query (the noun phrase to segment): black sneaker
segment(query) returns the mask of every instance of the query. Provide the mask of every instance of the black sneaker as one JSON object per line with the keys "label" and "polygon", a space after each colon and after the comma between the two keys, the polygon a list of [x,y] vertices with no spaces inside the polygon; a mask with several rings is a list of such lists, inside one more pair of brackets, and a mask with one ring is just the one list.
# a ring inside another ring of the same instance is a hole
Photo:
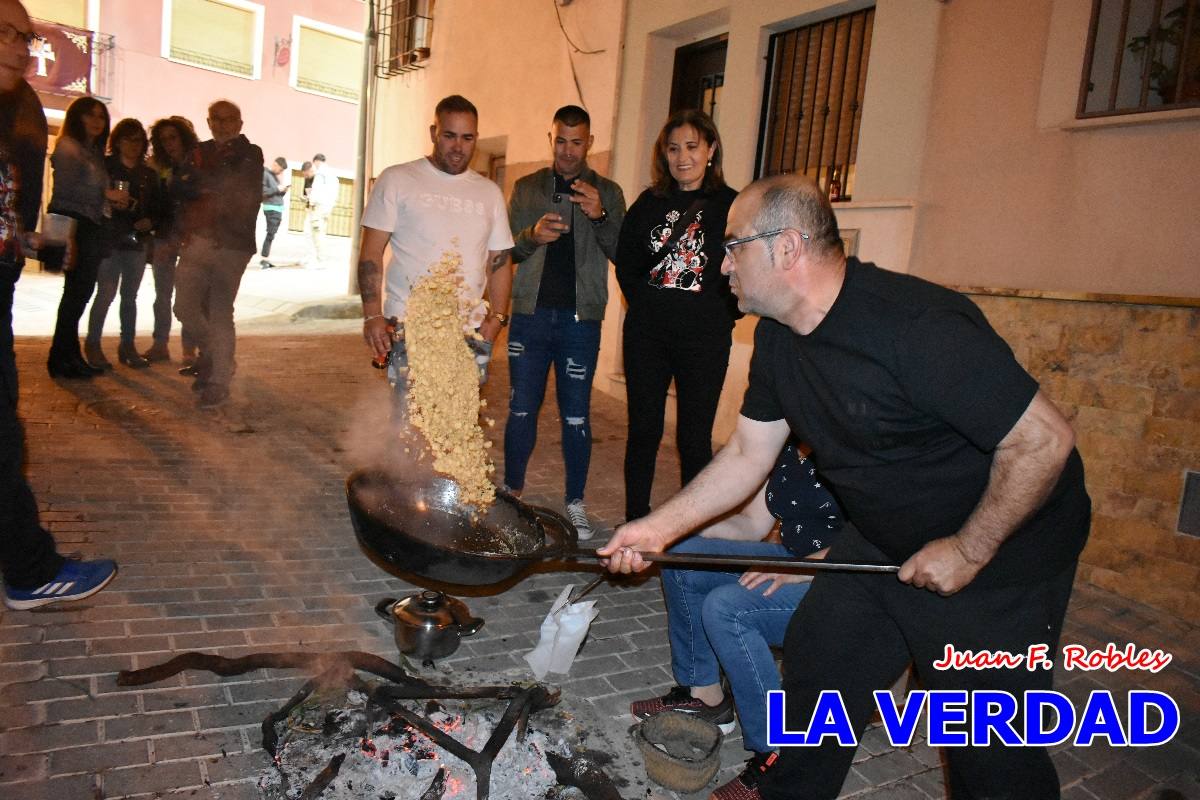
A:
{"label": "black sneaker", "polygon": [[635,718],[644,719],[662,712],[673,710],[696,715],[715,724],[726,734],[731,733],[735,725],[733,700],[730,693],[726,691],[722,700],[717,706],[710,706],[691,696],[690,691],[687,687],[676,685],[665,696],[632,702],[630,707],[631,713]]}
{"label": "black sneaker", "polygon": [[778,754],[772,753],[757,753],[747,761],[741,774],[717,789],[710,795],[710,800],[761,800],[762,796],[758,788],[758,784],[761,777],[776,759]]}

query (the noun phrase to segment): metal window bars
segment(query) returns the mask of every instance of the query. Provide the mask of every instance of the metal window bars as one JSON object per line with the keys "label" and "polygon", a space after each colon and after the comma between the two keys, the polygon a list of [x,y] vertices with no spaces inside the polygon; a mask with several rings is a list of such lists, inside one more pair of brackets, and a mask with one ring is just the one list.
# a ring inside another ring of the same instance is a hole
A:
{"label": "metal window bars", "polygon": [[856,156],[875,8],[870,8],[776,34],[770,38],[756,176],[798,172],[809,175],[828,191],[838,183],[837,199],[848,200],[852,193]]}
{"label": "metal window bars", "polygon": [[1082,118],[1141,113],[1200,105],[1200,0],[1094,0],[1076,116]]}
{"label": "metal window bars", "polygon": [[376,10],[376,29],[378,33],[378,54],[375,66],[376,75],[382,79],[423,68],[431,53],[434,0],[382,0]]}

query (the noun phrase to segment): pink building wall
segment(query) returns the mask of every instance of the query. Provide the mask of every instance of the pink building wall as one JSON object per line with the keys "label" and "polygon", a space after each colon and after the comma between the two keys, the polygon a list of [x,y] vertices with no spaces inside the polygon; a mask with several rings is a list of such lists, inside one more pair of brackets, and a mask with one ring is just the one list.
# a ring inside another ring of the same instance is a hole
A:
{"label": "pink building wall", "polygon": [[218,97],[231,100],[241,107],[244,121],[243,133],[263,150],[268,161],[279,155],[297,163],[320,151],[325,154],[333,171],[352,176],[355,158],[358,105],[301,91],[289,86],[290,66],[275,64],[275,40],[292,37],[294,15],[359,32],[365,30],[365,3],[361,0],[262,0],[265,6],[260,79],[252,80],[175,62],[162,58],[162,0],[100,0],[100,32],[115,35],[112,75],[108,93],[112,96],[110,111],[114,120],[131,115],[148,124],[161,117],[179,113],[193,122],[201,139],[210,138],[205,122],[207,105]]}

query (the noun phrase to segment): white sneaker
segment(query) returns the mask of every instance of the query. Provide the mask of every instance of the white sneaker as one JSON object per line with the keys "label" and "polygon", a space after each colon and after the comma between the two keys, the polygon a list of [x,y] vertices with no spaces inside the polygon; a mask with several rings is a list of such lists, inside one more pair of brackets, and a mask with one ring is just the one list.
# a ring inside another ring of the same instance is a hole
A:
{"label": "white sneaker", "polygon": [[586,540],[591,539],[594,533],[587,516],[586,508],[582,500],[575,500],[568,503],[566,506],[567,517],[576,529],[579,540]]}

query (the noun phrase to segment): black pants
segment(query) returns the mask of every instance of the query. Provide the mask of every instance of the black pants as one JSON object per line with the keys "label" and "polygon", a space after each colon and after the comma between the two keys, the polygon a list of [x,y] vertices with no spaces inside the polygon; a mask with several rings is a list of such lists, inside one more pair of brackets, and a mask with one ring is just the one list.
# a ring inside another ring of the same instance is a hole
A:
{"label": "black pants", "polygon": [[273,241],[282,221],[282,212],[263,209],[263,213],[266,223],[266,234],[262,246],[261,255],[263,259],[268,258]]}
{"label": "black pants", "polygon": [[712,457],[712,429],[727,369],[731,344],[731,332],[690,331],[685,337],[651,323],[643,323],[631,316],[625,320],[623,344],[628,416],[628,433],[624,467],[627,521],[648,515],[657,453],[663,435],[666,398],[673,378],[676,386],[676,441],[680,456],[682,484],[686,484],[708,464]]}
{"label": "black pants", "polygon": [[102,228],[96,224],[80,218],[77,222],[75,260],[73,268],[64,273],[64,288],[58,311],[50,354],[50,359],[72,359],[81,355],[79,340],[79,322],[96,287],[98,267],[105,255]]}
{"label": "black pants", "polygon": [[[1003,690],[1021,699],[1026,690],[1050,690],[1053,670],[1000,669],[939,671],[930,667],[951,643],[961,650],[1002,650],[1024,654],[1033,643],[1048,645],[1048,658],[1055,657],[1076,567],[1073,563],[1056,576],[1040,583],[994,588],[969,587],[948,597],[904,584],[891,574],[819,574],[791,621],[784,644],[783,679],[788,730],[806,730],[820,690],[839,690],[856,735],[861,737],[876,707],[871,691],[889,687],[912,659],[925,690]],[[997,744],[990,747],[945,747],[948,783],[952,800],[1041,800],[1060,797],[1057,773],[1046,748],[1008,747]],[[760,789],[765,799],[836,798],[852,762],[856,750],[826,738],[821,746],[784,748]],[[830,551],[829,559],[881,561],[890,560],[848,526]],[[1019,731],[1024,722],[1020,716],[1014,724]]]}
{"label": "black pants", "polygon": [[15,283],[19,275],[20,266],[0,262],[0,571],[6,584],[14,588],[25,589],[35,588],[52,580],[62,566],[63,560],[57,553],[53,537],[39,525],[36,502],[22,471],[24,452],[23,430],[17,415],[18,383],[13,347],[12,310]]}

